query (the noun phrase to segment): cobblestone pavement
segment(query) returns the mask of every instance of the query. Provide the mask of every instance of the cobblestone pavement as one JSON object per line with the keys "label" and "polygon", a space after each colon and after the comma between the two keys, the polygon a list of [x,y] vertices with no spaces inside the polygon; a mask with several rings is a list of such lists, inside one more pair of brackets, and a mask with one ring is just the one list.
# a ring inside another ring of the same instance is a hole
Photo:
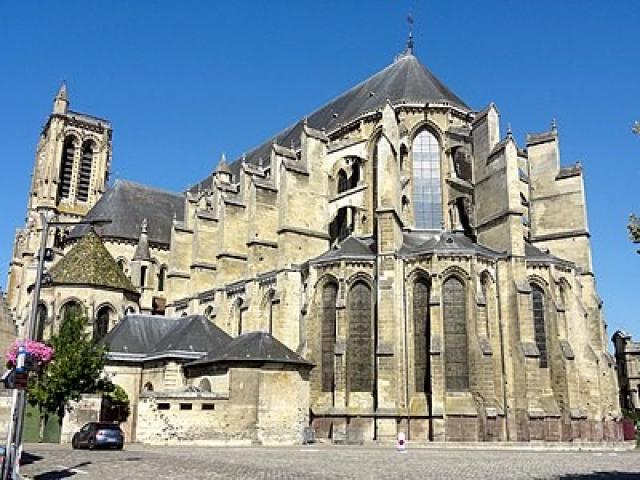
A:
{"label": "cobblestone pavement", "polygon": [[22,468],[22,473],[35,480],[72,479],[131,480],[199,479],[277,480],[284,479],[307,480],[330,479],[336,480],[349,479],[511,479],[640,480],[640,452],[560,452],[525,450],[517,451],[507,450],[411,449],[405,453],[394,452],[393,447],[302,446],[287,448],[248,447],[244,448],[182,447],[149,447],[129,444],[124,451],[73,451],[68,446],[46,445],[27,445],[26,451],[30,453],[32,462]]}

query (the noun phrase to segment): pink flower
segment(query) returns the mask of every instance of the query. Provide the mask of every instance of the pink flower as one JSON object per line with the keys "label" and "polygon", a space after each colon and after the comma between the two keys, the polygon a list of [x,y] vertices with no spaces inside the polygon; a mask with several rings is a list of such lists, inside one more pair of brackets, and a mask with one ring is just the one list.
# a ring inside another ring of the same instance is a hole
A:
{"label": "pink flower", "polygon": [[18,339],[14,341],[6,355],[7,360],[10,366],[15,366],[19,347],[24,346],[26,350],[30,355],[35,364],[39,367],[42,367],[49,363],[54,357],[54,352],[52,347],[40,342],[32,340],[22,340]]}

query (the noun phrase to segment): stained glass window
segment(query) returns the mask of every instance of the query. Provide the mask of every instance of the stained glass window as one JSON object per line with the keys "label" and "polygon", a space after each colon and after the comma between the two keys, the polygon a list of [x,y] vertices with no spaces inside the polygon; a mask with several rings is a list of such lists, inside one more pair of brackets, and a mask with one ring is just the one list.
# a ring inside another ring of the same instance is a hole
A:
{"label": "stained glass window", "polygon": [[334,388],[334,357],[336,334],[336,309],[338,286],[334,283],[330,283],[325,285],[322,291],[322,332],[321,359],[322,391],[332,391]]}
{"label": "stained glass window", "polygon": [[349,333],[347,347],[348,380],[351,392],[371,392],[373,388],[373,347],[372,324],[372,309],[371,290],[369,286],[362,282],[358,282],[351,289],[349,293],[348,309],[349,323]]}
{"label": "stained glass window", "polygon": [[423,130],[414,138],[412,148],[413,170],[413,197],[415,221],[415,227],[422,229],[440,229],[442,224],[442,201],[440,164],[441,150],[438,141],[434,135],[427,130]]}
{"label": "stained glass window", "polygon": [[455,277],[451,277],[444,284],[443,290],[444,326],[444,336],[446,383],[446,390],[452,392],[469,390],[468,353],[468,345],[466,319],[466,312],[465,289],[463,283]]}
{"label": "stained glass window", "polygon": [[415,380],[415,388],[416,392],[423,392],[427,391],[428,369],[427,369],[429,330],[429,286],[425,280],[420,280],[415,283],[413,291],[413,312],[414,334],[414,358]]}
{"label": "stained glass window", "polygon": [[545,368],[548,366],[547,345],[546,340],[545,317],[544,294],[543,290],[538,285],[532,285],[532,300],[534,329],[534,339],[540,353],[539,364],[541,368]]}

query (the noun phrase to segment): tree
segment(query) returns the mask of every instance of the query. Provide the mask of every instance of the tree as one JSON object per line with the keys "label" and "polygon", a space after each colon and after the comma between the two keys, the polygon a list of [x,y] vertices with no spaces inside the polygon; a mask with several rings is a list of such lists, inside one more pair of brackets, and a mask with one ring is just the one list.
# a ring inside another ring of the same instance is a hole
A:
{"label": "tree", "polygon": [[[629,231],[630,237],[633,243],[640,243],[640,220],[635,214],[631,214],[627,227]],[[640,135],[640,121],[636,121],[632,129],[633,133]],[[639,249],[636,253],[640,253]]]}
{"label": "tree", "polygon": [[634,124],[634,126],[632,128],[633,133],[640,135],[640,121],[636,121]]}
{"label": "tree", "polygon": [[104,347],[95,343],[87,331],[87,318],[84,313],[72,310],[63,320],[58,333],[49,340],[55,352],[55,358],[46,368],[40,371],[30,383],[28,390],[28,400],[30,404],[38,408],[40,416],[40,439],[42,440],[45,424],[51,414],[57,414],[59,422],[63,418],[68,402],[73,400],[77,401],[82,394],[114,389],[109,381],[102,380],[101,375],[104,365],[106,351]]}

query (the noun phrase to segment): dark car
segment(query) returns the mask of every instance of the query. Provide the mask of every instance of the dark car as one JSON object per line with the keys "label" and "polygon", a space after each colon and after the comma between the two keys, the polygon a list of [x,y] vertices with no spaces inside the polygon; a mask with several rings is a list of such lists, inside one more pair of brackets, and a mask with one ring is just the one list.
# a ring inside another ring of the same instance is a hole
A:
{"label": "dark car", "polygon": [[76,449],[85,447],[91,449],[99,447],[107,447],[119,449],[123,449],[124,439],[123,434],[118,424],[114,423],[90,422],[81,427],[80,431],[75,433],[72,439],[72,447]]}

